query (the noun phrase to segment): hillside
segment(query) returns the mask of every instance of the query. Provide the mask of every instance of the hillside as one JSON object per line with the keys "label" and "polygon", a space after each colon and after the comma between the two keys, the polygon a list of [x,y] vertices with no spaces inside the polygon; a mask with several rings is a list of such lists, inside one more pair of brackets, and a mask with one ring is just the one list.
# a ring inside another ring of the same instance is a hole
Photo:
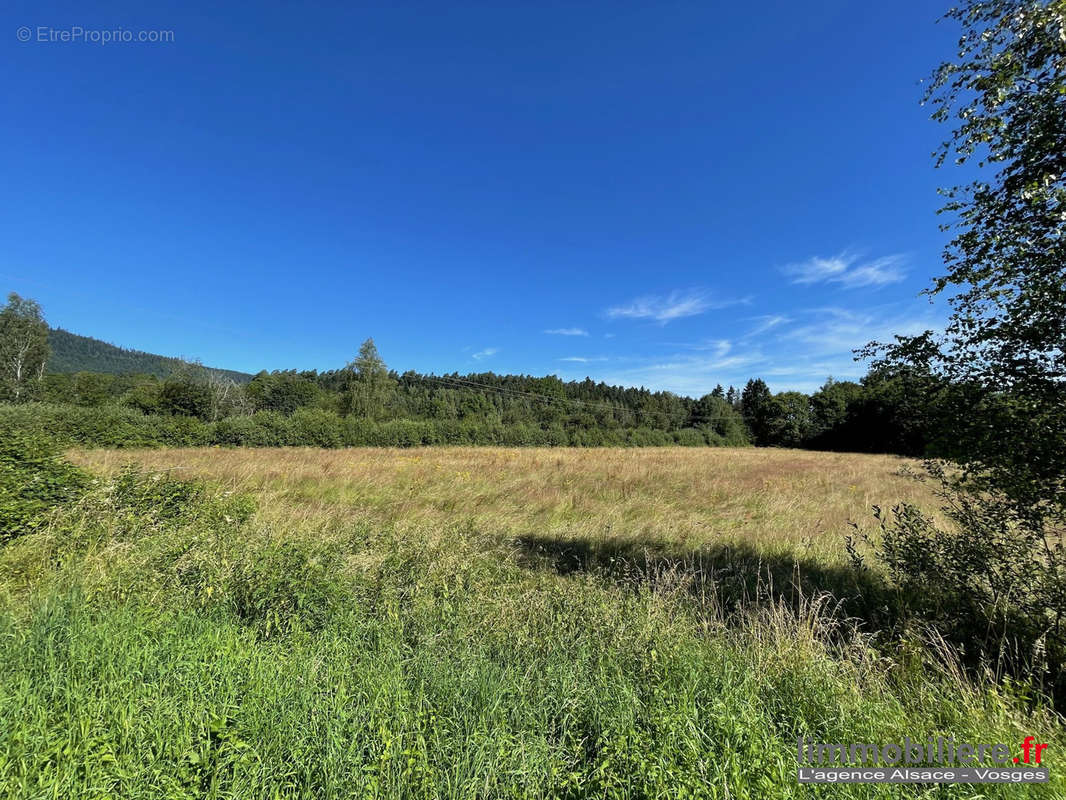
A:
{"label": "hillside", "polygon": [[[51,348],[51,355],[47,364],[47,371],[51,373],[73,373],[85,371],[113,374],[143,374],[165,377],[177,370],[182,363],[180,359],[119,347],[97,339],[72,333],[60,328],[50,328],[49,333],[49,344]],[[247,383],[253,376],[238,371],[210,368],[227,376],[240,383]]]}

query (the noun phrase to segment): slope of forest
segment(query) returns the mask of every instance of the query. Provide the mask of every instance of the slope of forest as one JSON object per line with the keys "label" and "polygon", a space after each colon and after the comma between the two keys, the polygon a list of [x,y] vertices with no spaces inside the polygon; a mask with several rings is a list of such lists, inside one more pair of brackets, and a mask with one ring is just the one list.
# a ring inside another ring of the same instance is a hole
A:
{"label": "slope of forest", "polygon": [[[142,374],[165,378],[178,371],[183,362],[179,359],[121,347],[90,337],[75,334],[60,328],[49,328],[48,340],[51,350],[46,372],[60,374],[91,372],[120,375],[125,374]],[[247,383],[252,375],[236,371],[211,368],[215,372],[221,373],[239,383]]]}

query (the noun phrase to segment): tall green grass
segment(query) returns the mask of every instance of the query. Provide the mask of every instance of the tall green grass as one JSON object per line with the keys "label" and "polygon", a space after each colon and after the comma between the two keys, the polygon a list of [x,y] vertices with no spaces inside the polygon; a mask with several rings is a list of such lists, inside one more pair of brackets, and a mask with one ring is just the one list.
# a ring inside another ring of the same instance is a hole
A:
{"label": "tall green grass", "polygon": [[[431,532],[336,520],[276,531],[260,521],[249,498],[132,470],[96,484],[0,551],[0,795],[7,797],[599,798],[930,797],[1059,797],[1066,789],[1058,767],[1065,738],[1055,714],[1002,685],[977,686],[955,669],[949,652],[917,640],[907,653],[892,659],[839,616],[830,597],[764,598],[730,609],[683,568],[664,568],[654,581],[619,580],[610,569],[565,571],[521,557],[515,541],[469,524]],[[968,787],[799,786],[795,778],[795,738],[804,735],[826,741],[892,741],[942,734],[962,740],[1017,743],[1028,734],[1047,742],[1053,785]]]}

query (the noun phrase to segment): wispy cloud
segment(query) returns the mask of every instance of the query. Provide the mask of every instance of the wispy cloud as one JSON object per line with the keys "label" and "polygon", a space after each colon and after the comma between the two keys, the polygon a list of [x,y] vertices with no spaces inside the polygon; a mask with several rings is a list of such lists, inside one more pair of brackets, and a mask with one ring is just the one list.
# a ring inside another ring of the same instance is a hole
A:
{"label": "wispy cloud", "polygon": [[[797,308],[785,314],[769,314],[749,319],[763,335],[753,338],[750,332],[732,340],[710,338],[690,343],[665,343],[677,349],[672,353],[613,355],[603,364],[587,366],[595,379],[617,384],[672,391],[697,397],[710,391],[718,383],[742,387],[749,377],[764,377],[775,391],[793,389],[809,392],[816,390],[830,374],[836,379],[857,380],[866,372],[869,364],[855,360],[853,351],[871,340],[889,341],[894,334],[908,335],[942,327],[942,312],[932,307],[915,309],[908,303],[887,303],[857,309],[842,307]],[[578,379],[584,375],[585,361],[576,356],[565,360],[573,366],[569,376]]]}
{"label": "wispy cloud", "polygon": [[844,252],[831,258],[813,257],[803,262],[790,264],[783,268],[783,273],[791,277],[794,284],[836,283],[849,289],[867,286],[882,286],[903,280],[906,275],[906,256],[902,254],[894,254],[871,260],[862,260],[859,255],[849,252]]}
{"label": "wispy cloud", "polygon": [[[766,357],[758,350],[743,352],[728,352],[723,345],[710,353],[677,353],[664,356],[622,356],[605,359],[613,366],[608,370],[594,373],[596,379],[612,384],[640,386],[655,390],[667,390],[692,396],[700,396],[712,390],[716,383],[742,385],[745,379],[757,373],[760,365],[766,363]],[[574,371],[569,376],[578,380],[586,373]],[[583,363],[573,359],[566,359],[578,364]]]}
{"label": "wispy cloud", "polygon": [[471,356],[476,360],[482,360],[490,357],[499,352],[499,348],[491,347],[477,352]]}
{"label": "wispy cloud", "polygon": [[701,314],[709,310],[723,308],[741,303],[749,302],[750,298],[734,300],[718,300],[711,298],[708,292],[700,290],[674,291],[667,295],[650,295],[637,298],[627,304],[608,308],[604,315],[612,319],[649,319],[665,324],[673,320]]}
{"label": "wispy cloud", "polygon": [[813,320],[785,331],[780,339],[794,345],[800,345],[805,353],[812,356],[834,353],[848,353],[872,340],[889,341],[895,335],[915,335],[927,329],[939,327],[940,323],[928,313],[922,316],[893,314],[891,307],[880,307],[862,311],[841,308],[827,307],[805,311]]}
{"label": "wispy cloud", "polygon": [[587,336],[589,335],[588,331],[581,328],[574,327],[570,328],[564,328],[548,329],[543,332],[546,334],[568,336]]}
{"label": "wispy cloud", "polygon": [[731,351],[733,345],[731,341],[727,339],[706,339],[701,341],[693,343],[673,343],[672,346],[680,347],[688,350],[713,353],[712,358],[722,358]]}
{"label": "wispy cloud", "polygon": [[571,356],[558,359],[563,362],[586,363],[604,362],[609,359],[606,357],[591,357]]}
{"label": "wispy cloud", "polygon": [[762,315],[751,319],[757,323],[755,327],[746,333],[742,338],[746,339],[761,335],[782,325],[791,322],[791,318],[783,315]]}

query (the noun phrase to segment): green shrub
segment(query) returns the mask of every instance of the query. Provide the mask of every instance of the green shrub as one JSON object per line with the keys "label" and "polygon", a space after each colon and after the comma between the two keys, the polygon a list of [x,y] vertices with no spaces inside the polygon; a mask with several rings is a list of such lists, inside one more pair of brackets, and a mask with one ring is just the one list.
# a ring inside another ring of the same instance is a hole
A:
{"label": "green shrub", "polygon": [[433,437],[431,433],[433,425],[412,420],[393,420],[377,426],[380,443],[386,446],[401,447],[411,447],[429,443]]}
{"label": "green shrub", "polygon": [[[214,427],[193,417],[161,415],[146,416],[139,421],[143,428],[143,441],[145,446],[189,447],[201,446],[212,443]],[[90,445],[94,442],[83,442]]]}
{"label": "green shrub", "polygon": [[671,436],[668,432],[660,430],[645,428],[635,428],[626,431],[626,444],[630,446],[667,446],[674,443]]}
{"label": "green shrub", "polygon": [[187,514],[193,506],[202,502],[205,495],[204,485],[198,481],[175,480],[162,473],[147,473],[138,466],[130,465],[121,470],[110,486],[110,502],[116,510],[127,510],[156,519],[175,519]]}
{"label": "green shrub", "polygon": [[140,447],[193,447],[209,445],[257,447],[301,446],[322,447],[411,447],[432,445],[475,446],[655,446],[684,445],[745,446],[748,442],[741,428],[699,428],[672,432],[646,428],[587,428],[555,421],[545,426],[527,422],[503,423],[496,419],[396,419],[383,422],[356,416],[341,417],[334,411],[313,407],[299,407],[289,418],[275,411],[261,411],[251,415],[228,416],[211,423],[185,414],[143,414],[135,408],[120,406],[87,407],[28,402],[21,405],[0,405],[0,425],[10,429],[47,434],[61,443],[89,447],[135,448]]}
{"label": "green shrub", "polygon": [[9,430],[31,433],[46,434],[60,444],[108,447],[192,446],[207,444],[211,427],[196,419],[163,415],[146,415],[134,409],[115,406],[87,407],[64,405],[30,403],[17,406],[11,405],[0,405],[0,426]]}
{"label": "green shrub", "polygon": [[696,429],[689,428],[673,432],[673,439],[678,445],[690,447],[695,447],[706,446],[708,443],[704,433]]}
{"label": "green shrub", "polygon": [[55,443],[40,434],[6,430],[0,431],[0,543],[35,529],[43,520],[47,511],[77,496],[86,482],[86,476],[78,469],[62,459]]}
{"label": "green shrub", "polygon": [[156,443],[147,419],[143,414],[134,410],[110,406],[81,408],[59,407],[52,414],[58,423],[55,428],[63,433],[72,443],[109,447],[127,447],[148,446]]}
{"label": "green shrub", "polygon": [[76,506],[53,518],[50,529],[56,534],[56,547],[73,552],[80,552],[93,543],[103,546],[119,541],[128,543],[148,538],[157,542],[161,552],[170,552],[173,558],[166,557],[150,571],[170,572],[175,561],[201,541],[210,541],[213,546],[230,537],[230,533],[249,519],[255,510],[255,503],[249,495],[217,492],[201,481],[176,479],[171,473],[149,472],[136,465],[128,465],[106,481],[93,481],[94,486],[82,494]]}
{"label": "green shrub", "polygon": [[291,416],[290,421],[292,429],[292,442],[299,445],[329,448],[340,447],[343,443],[341,418],[333,412],[320,409],[304,407],[299,409]]}
{"label": "green shrub", "polygon": [[[960,647],[971,667],[994,663],[998,671],[1009,670],[1051,694],[1060,705],[1066,705],[1066,554],[1061,543],[1016,516],[997,494],[988,490],[978,491],[962,480],[947,475],[943,465],[929,463],[930,475],[939,481],[948,525],[940,524],[914,506],[903,502],[888,511],[873,507],[880,528],[876,537],[863,536],[878,565],[883,568],[896,592],[901,612],[935,628],[948,641]],[[852,540],[848,542],[854,568],[865,569],[863,555]]]}
{"label": "green shrub", "polygon": [[253,420],[258,431],[259,441],[268,446],[281,446],[296,444],[293,426],[289,418],[277,412],[271,411],[262,411],[254,414],[249,419]]}
{"label": "green shrub", "polygon": [[296,443],[291,422],[279,413],[266,411],[249,416],[228,417],[220,420],[213,426],[212,444],[234,446],[273,447]]}

